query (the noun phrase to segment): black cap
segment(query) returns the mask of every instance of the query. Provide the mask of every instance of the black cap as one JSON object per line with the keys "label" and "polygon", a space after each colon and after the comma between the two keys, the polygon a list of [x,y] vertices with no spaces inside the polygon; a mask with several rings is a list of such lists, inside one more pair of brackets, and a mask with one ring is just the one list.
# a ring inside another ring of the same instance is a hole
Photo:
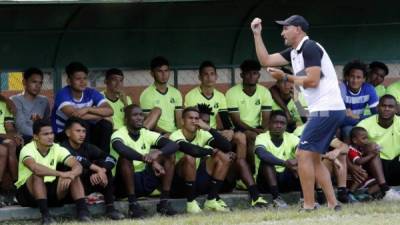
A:
{"label": "black cap", "polygon": [[300,26],[305,33],[308,30],[309,26],[309,24],[305,18],[299,15],[293,15],[288,18],[284,20],[281,20],[275,21],[277,24],[285,26],[291,26],[289,25],[296,26]]}

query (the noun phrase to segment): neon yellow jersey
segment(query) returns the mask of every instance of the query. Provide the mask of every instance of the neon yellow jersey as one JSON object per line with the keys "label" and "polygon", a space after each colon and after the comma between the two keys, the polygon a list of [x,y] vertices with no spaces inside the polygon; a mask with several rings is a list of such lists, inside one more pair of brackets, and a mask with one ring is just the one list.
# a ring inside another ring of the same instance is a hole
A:
{"label": "neon yellow jersey", "polygon": [[297,127],[296,128],[293,132],[294,135],[298,137],[300,137],[302,134],[305,127],[305,124],[302,125]]}
{"label": "neon yellow jersey", "polygon": [[[18,170],[18,180],[15,184],[17,188],[18,188],[25,184],[29,177],[33,174],[31,170],[24,165],[23,161],[29,158],[34,159],[36,163],[54,170],[56,170],[58,164],[64,164],[67,159],[72,156],[68,150],[58,144],[54,143],[52,147],[50,148],[48,153],[44,156],[40,153],[36,146],[36,143],[33,141],[23,147],[20,153],[19,159]],[[57,178],[54,176],[45,176],[44,179],[45,182],[52,182]]]}
{"label": "neon yellow jersey", "polygon": [[217,116],[218,112],[227,111],[227,106],[225,97],[223,93],[215,89],[214,88],[213,94],[211,98],[207,98],[201,91],[200,87],[196,87],[191,90],[186,94],[185,99],[185,107],[195,106],[202,103],[210,105],[213,111],[211,111],[215,114],[210,116],[210,126],[213,128],[217,128]]}
{"label": "neon yellow jersey", "polygon": [[13,116],[8,109],[6,103],[4,102],[0,102],[0,134],[6,134],[5,125],[6,122],[14,122],[14,120]]}
{"label": "neon yellow jersey", "polygon": [[[194,139],[190,141],[186,139],[184,135],[183,134],[181,129],[178,129],[178,130],[172,133],[169,138],[173,141],[177,143],[184,141],[200,147],[204,147],[206,148],[213,139],[214,139],[211,133],[207,131],[205,131],[201,129],[197,130],[196,134]],[[176,162],[177,162],[183,157],[184,153],[180,151],[179,151],[177,152],[176,153]],[[196,165],[198,166],[199,161],[196,158]]]}
{"label": "neon yellow jersey", "polygon": [[243,90],[242,84],[238,84],[228,90],[226,94],[227,104],[229,112],[239,112],[241,121],[254,128],[259,127],[262,122],[261,111],[271,111],[273,101],[270,93],[268,89],[261,85],[257,84],[255,93],[251,96],[247,95]]}
{"label": "neon yellow jersey", "polygon": [[[283,136],[283,140],[282,144],[278,147],[274,145],[275,144],[271,141],[271,137],[269,131],[267,131],[267,132],[259,134],[256,139],[255,144],[255,148],[260,147],[264,148],[267,152],[268,151],[276,157],[282,160],[286,160],[293,159],[295,158],[295,154],[296,148],[299,142],[299,138],[296,136],[290,133],[286,132],[284,132]],[[279,172],[283,172],[285,169],[285,167],[279,166],[275,166],[276,171]],[[256,156],[256,171],[258,171],[260,163],[260,159]]]}
{"label": "neon yellow jersey", "polygon": [[162,112],[157,124],[158,127],[168,132],[172,132],[177,129],[176,125],[175,116],[175,110],[182,109],[182,96],[180,92],[175,88],[169,85],[168,86],[166,93],[160,93],[156,88],[154,84],[152,84],[143,91],[140,97],[140,106],[144,112],[149,112],[155,107],[159,107]]}
{"label": "neon yellow jersey", "polygon": [[[292,118],[296,123],[297,125],[301,125],[304,124],[301,119],[301,116],[296,107],[295,103],[292,98],[288,103],[287,106],[287,107]],[[299,101],[302,106],[306,111],[307,109],[307,105],[303,96],[304,95],[299,95]],[[272,110],[284,110],[273,100],[272,106]]]}
{"label": "neon yellow jersey", "polygon": [[[113,101],[107,98],[104,92],[105,91],[101,92],[103,94],[111,108],[112,108],[114,113],[113,114],[112,118],[113,124],[113,129],[116,130],[117,130],[123,126],[124,126],[124,110],[125,106],[121,99],[119,99],[115,101]],[[130,97],[128,96],[126,96],[127,105],[133,104],[132,103],[132,101]]]}
{"label": "neon yellow jersey", "polygon": [[[122,142],[125,145],[143,155],[150,153],[151,147],[157,145],[158,141],[162,137],[159,133],[148,130],[145,128],[143,128],[139,131],[140,133],[138,140],[134,140],[130,137],[129,132],[126,126],[123,126],[112,134],[110,147],[111,151],[110,153],[114,158],[118,160],[119,155],[112,146],[112,143],[117,140]],[[133,160],[133,164],[135,172],[139,172],[144,170],[146,166],[145,162]],[[115,166],[113,170],[113,175],[115,175],[116,169]]]}
{"label": "neon yellow jersey", "polygon": [[400,102],[400,81],[398,81],[388,86],[386,90],[386,94],[388,94],[393,95],[396,99],[399,104]]}
{"label": "neon yellow jersey", "polygon": [[[381,84],[377,86],[376,85],[375,90],[379,98],[386,94],[386,87],[383,85]],[[368,106],[367,106],[364,111],[363,114],[364,115],[371,115],[371,112]]]}
{"label": "neon yellow jersey", "polygon": [[397,116],[394,117],[393,123],[390,127],[385,129],[378,124],[378,115],[374,115],[367,118],[358,123],[357,126],[365,128],[368,132],[369,139],[374,142],[381,146],[380,158],[387,160],[391,160],[400,155],[400,118]]}

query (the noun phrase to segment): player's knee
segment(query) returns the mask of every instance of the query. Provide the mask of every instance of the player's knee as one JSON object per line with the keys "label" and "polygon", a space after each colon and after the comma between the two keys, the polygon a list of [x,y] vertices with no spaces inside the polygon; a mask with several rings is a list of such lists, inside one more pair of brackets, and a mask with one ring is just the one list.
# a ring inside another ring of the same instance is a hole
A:
{"label": "player's knee", "polygon": [[185,155],[182,159],[184,164],[185,164],[186,167],[195,168],[196,166],[196,159],[194,157],[187,155]]}
{"label": "player's knee", "polygon": [[246,135],[244,133],[240,132],[235,132],[233,136],[233,142],[237,144],[238,145],[246,145]]}
{"label": "player's knee", "polygon": [[8,150],[6,146],[1,144],[0,145],[0,158],[3,158],[8,156]]}

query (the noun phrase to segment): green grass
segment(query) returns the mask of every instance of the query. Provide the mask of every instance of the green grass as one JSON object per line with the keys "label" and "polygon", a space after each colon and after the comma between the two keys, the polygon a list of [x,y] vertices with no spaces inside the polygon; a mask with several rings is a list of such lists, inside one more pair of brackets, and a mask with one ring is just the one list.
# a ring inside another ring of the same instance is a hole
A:
{"label": "green grass", "polygon": [[[319,224],[339,225],[354,224],[386,224],[390,225],[399,224],[400,218],[400,204],[397,202],[371,202],[373,203],[358,204],[343,206],[342,211],[338,212],[324,208],[322,208],[314,212],[298,212],[298,207],[293,206],[287,210],[280,210],[270,209],[268,210],[256,209],[236,210],[230,213],[204,213],[197,215],[181,215],[169,218],[165,217],[155,216],[139,220],[125,220],[116,222],[104,219],[96,219],[94,224],[99,225],[169,225],[173,224],[182,225],[188,225],[207,224],[211,225],[220,224],[225,224],[229,225],[236,224],[291,224],[295,225],[302,224],[306,225]],[[14,221],[1,224],[22,224],[24,225],[37,224],[37,221],[22,221],[18,222]],[[60,223],[67,225],[85,225],[84,223],[80,223],[69,220],[66,220]]]}

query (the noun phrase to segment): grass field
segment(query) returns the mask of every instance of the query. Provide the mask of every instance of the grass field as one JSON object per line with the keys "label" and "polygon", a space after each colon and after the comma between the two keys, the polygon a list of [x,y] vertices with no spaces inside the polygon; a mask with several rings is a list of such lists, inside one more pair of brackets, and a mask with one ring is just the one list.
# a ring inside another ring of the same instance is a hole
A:
{"label": "grass field", "polygon": [[[204,213],[197,215],[181,215],[169,218],[157,216],[139,220],[125,220],[116,222],[104,219],[97,219],[93,222],[87,224],[106,225],[169,225],[173,224],[182,225],[188,225],[207,224],[211,225],[220,224],[289,224],[298,225],[327,224],[331,225],[362,224],[386,224],[394,225],[400,223],[400,202],[373,202],[371,203],[357,204],[344,206],[341,212],[335,212],[322,207],[322,208],[314,212],[304,212],[298,213],[298,206],[293,206],[286,210],[278,210],[270,209],[268,210],[256,209],[236,210],[230,213]],[[24,225],[37,224],[39,221],[2,222],[2,224],[22,224]],[[59,222],[62,224],[69,225],[86,225],[83,223],[73,222],[69,220]]]}

